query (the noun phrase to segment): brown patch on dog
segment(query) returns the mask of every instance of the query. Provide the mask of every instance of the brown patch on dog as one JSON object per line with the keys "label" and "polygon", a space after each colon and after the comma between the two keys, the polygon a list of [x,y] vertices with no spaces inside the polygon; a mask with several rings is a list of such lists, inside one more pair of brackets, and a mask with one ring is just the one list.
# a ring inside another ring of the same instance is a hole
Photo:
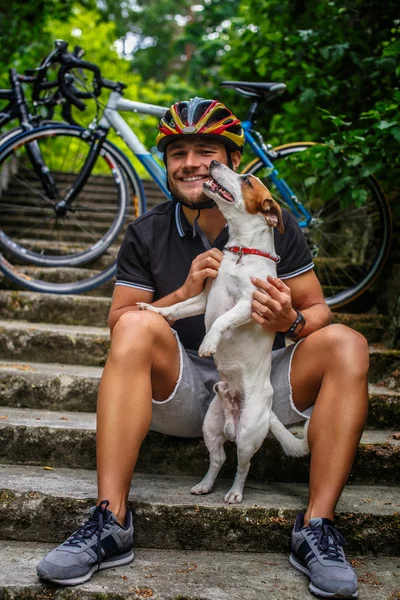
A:
{"label": "brown patch on dog", "polygon": [[[284,233],[284,228],[281,208],[277,202],[273,199],[271,194],[267,187],[257,178],[253,176],[248,176],[251,183],[250,185],[244,181],[242,183],[242,193],[247,212],[251,214],[261,213],[264,217],[270,227],[277,227],[279,232],[282,234]],[[270,219],[271,211],[277,218],[279,222],[276,223]]]}

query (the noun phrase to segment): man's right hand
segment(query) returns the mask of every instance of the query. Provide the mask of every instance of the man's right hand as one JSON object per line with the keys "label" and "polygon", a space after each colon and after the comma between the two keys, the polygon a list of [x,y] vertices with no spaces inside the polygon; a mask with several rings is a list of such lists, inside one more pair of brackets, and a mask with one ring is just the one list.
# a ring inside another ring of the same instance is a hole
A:
{"label": "man's right hand", "polygon": [[180,290],[183,299],[191,298],[199,294],[203,291],[207,278],[215,279],[223,257],[223,252],[216,248],[213,248],[197,256],[193,261],[187,278],[184,284]]}

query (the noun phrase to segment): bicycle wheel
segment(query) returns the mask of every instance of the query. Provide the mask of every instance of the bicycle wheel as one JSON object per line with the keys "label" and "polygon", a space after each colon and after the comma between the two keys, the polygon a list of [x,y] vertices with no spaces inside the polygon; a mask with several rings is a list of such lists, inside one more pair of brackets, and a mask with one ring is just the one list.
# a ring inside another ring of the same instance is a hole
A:
{"label": "bicycle wheel", "polygon": [[[65,196],[74,184],[90,149],[90,142],[85,139],[85,131],[78,127],[56,125],[44,127],[19,135],[0,148],[0,171],[3,185],[0,195],[0,243],[3,253],[0,259],[0,269],[10,280],[30,290],[54,293],[79,293],[93,289],[114,275],[116,256],[126,225],[145,210],[145,200],[141,182],[129,161],[121,151],[112,144],[106,141],[88,179],[73,203],[72,210],[60,219],[55,215],[54,204]],[[28,148],[31,143],[36,144],[56,184],[57,198],[49,198],[44,192],[42,184],[29,156]],[[133,204],[128,210],[129,198],[133,198]]]}
{"label": "bicycle wheel", "polygon": [[[346,305],[362,294],[369,288],[380,272],[388,256],[391,239],[391,215],[388,203],[377,181],[372,176],[358,180],[354,194],[364,202],[341,204],[341,193],[326,193],[326,186],[316,172],[315,163],[315,150],[322,147],[309,141],[281,146],[275,149],[274,167],[278,170],[280,178],[285,180],[301,204],[300,210],[296,210],[296,204],[289,206],[270,179],[271,169],[267,169],[261,160],[257,159],[248,165],[242,172],[253,174],[263,180],[276,200],[295,215],[304,232],[314,260],[316,273],[321,283],[327,303],[332,309]],[[301,211],[301,205],[310,213],[308,220]]]}

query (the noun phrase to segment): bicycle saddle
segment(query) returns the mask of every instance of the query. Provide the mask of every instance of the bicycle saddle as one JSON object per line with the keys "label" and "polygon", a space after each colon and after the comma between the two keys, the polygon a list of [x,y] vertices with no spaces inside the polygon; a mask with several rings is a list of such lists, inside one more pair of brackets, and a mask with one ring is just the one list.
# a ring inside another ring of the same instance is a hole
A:
{"label": "bicycle saddle", "polygon": [[270,82],[261,83],[255,82],[224,81],[220,83],[220,87],[229,87],[234,89],[241,94],[248,97],[254,97],[260,99],[271,99],[271,98],[281,94],[285,91],[287,86],[284,83]]}

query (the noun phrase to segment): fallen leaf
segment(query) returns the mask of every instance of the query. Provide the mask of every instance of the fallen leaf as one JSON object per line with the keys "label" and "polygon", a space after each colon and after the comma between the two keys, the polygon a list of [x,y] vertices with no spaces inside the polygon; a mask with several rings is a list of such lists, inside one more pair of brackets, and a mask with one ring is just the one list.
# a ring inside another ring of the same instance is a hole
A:
{"label": "fallen leaf", "polygon": [[4,416],[0,416],[0,420],[8,420],[9,417],[6,415],[2,415]]}
{"label": "fallen leaf", "polygon": [[392,439],[400,440],[400,432],[396,433],[394,433],[392,437],[394,438]]}
{"label": "fallen leaf", "polygon": [[48,466],[44,466],[43,468],[44,470],[48,470],[52,471],[54,469]]}
{"label": "fallen leaf", "polygon": [[127,580],[128,580],[128,577],[125,575],[124,575],[120,577],[122,578],[120,579]]}
{"label": "fallen leaf", "polygon": [[60,417],[59,420],[68,420],[68,418],[64,417]]}
{"label": "fallen leaf", "polygon": [[151,597],[155,594],[153,594],[153,590],[150,588],[146,588],[142,587],[144,588],[137,588],[133,590],[136,594],[142,597]]}

